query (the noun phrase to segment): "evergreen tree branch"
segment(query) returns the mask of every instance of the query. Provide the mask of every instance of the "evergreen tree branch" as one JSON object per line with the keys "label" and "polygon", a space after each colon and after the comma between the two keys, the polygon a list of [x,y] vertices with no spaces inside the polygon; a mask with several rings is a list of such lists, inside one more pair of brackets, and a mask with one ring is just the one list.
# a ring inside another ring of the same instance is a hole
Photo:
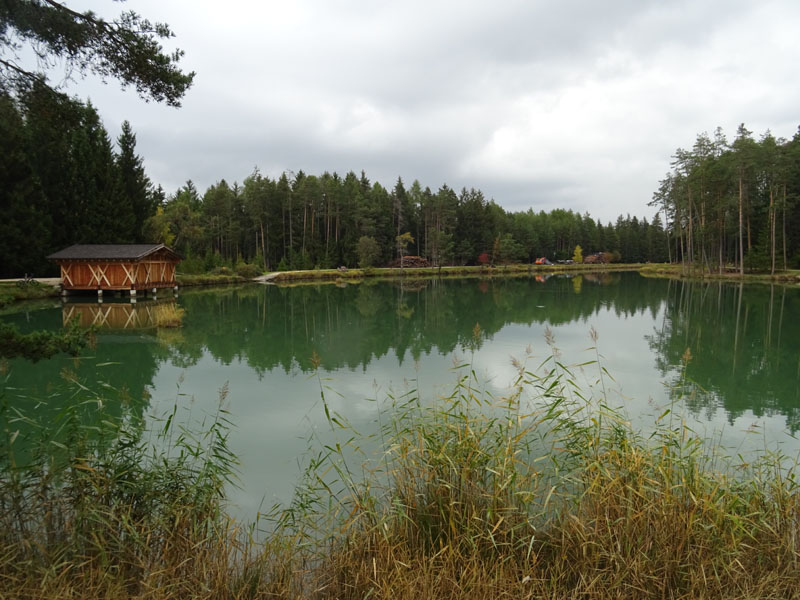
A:
{"label": "evergreen tree branch", "polygon": [[[19,49],[19,43],[12,43],[14,39],[29,44],[41,62],[55,59],[63,61],[68,72],[74,69],[83,74],[92,73],[104,78],[117,78],[124,86],[132,85],[144,99],[180,106],[180,100],[192,84],[195,72],[183,73],[177,65],[184,52],[180,50],[167,53],[158,41],[175,36],[166,24],[150,22],[132,11],[122,13],[117,20],[107,21],[88,11],[82,13],[54,0],[5,0],[0,6],[0,53],[9,49]],[[16,75],[29,79],[34,77],[43,82],[45,77],[5,60],[1,63]],[[20,84],[0,70],[0,83],[18,88]]]}

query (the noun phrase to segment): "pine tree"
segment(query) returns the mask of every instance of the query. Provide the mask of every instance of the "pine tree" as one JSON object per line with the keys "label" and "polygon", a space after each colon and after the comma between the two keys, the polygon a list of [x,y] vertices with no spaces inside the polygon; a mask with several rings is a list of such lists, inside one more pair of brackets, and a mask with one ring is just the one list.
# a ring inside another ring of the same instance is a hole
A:
{"label": "pine tree", "polygon": [[130,124],[127,120],[122,123],[122,131],[117,140],[119,151],[116,160],[121,186],[121,202],[126,203],[133,215],[131,239],[136,242],[144,242],[144,225],[147,219],[155,213],[156,204],[151,183],[145,173],[142,158],[135,154],[136,138]]}
{"label": "pine tree", "polygon": [[41,188],[30,164],[25,142],[23,120],[13,100],[5,94],[0,94],[0,154],[3,158],[0,162],[0,215],[0,277],[12,277],[27,273],[43,273],[48,269],[42,258],[47,254],[51,223]]}
{"label": "pine tree", "polygon": [[129,243],[135,240],[133,233],[135,218],[132,206],[123,200],[122,185],[110,138],[94,108],[89,104],[83,108],[81,126],[73,132],[72,145],[73,160],[68,173],[69,199],[79,207],[75,243]]}

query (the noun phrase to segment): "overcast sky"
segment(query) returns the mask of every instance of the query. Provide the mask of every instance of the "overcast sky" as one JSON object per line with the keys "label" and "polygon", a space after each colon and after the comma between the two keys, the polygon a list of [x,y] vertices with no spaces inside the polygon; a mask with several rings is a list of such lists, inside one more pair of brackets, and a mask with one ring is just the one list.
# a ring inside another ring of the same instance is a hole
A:
{"label": "overcast sky", "polygon": [[124,118],[132,123],[149,176],[169,193],[191,178],[201,191],[220,179],[240,182],[256,168],[274,178],[286,169],[314,174],[365,170],[369,178],[391,188],[399,175],[409,185],[414,179],[436,191],[444,182],[456,189],[476,187],[508,210],[568,208],[607,221],[624,214],[652,217],[648,203],[676,148],[691,146],[697,134],[722,126],[730,140],[741,121],[758,135],[770,128],[775,136],[792,137],[800,124],[800,2],[793,0],[756,1],[732,0],[652,1],[648,0],[440,1],[283,0],[278,1],[130,0],[126,3],[70,2],[108,16],[125,9],[170,25],[176,34],[174,45],[186,51],[181,64],[198,75],[179,110],[141,101],[132,89],[122,92],[115,81],[103,86],[90,79],[78,82],[71,90],[95,104],[113,138]]}

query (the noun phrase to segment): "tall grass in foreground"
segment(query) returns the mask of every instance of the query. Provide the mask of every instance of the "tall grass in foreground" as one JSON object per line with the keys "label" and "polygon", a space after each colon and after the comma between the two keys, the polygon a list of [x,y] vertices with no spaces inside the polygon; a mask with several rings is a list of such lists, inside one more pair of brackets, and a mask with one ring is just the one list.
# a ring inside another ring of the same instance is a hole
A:
{"label": "tall grass in foreground", "polygon": [[[194,597],[196,593],[224,586],[231,574],[229,557],[238,550],[233,525],[223,512],[222,494],[235,469],[235,458],[227,448],[228,420],[223,409],[197,435],[172,424],[174,413],[167,418],[155,441],[148,441],[140,426],[104,420],[91,427],[81,424],[79,403],[62,411],[51,423],[41,424],[32,410],[29,416],[9,407],[2,398],[0,421],[3,425],[0,461],[0,598],[55,598]],[[22,430],[29,439],[19,439]]]}
{"label": "tall grass in foreground", "polygon": [[20,474],[11,463],[2,478],[0,591],[10,596],[44,597],[255,598],[788,598],[800,596],[800,504],[793,466],[771,453],[750,464],[734,463],[694,436],[669,410],[663,413],[653,434],[643,438],[607,403],[605,370],[595,364],[597,380],[578,385],[574,369],[565,368],[550,338],[552,353],[532,369],[518,362],[519,378],[506,398],[494,398],[483,389],[470,364],[460,366],[462,375],[447,397],[425,402],[415,390],[393,400],[392,410],[380,413],[380,455],[359,457],[359,438],[342,416],[330,411],[320,379],[322,404],[330,426],[329,439],[315,449],[292,505],[274,512],[267,540],[259,543],[225,516],[221,495],[233,465],[225,441],[226,421],[216,419],[202,439],[179,435],[169,456],[145,454],[140,440],[120,430],[118,440],[102,453],[82,448],[61,464],[47,463]]}

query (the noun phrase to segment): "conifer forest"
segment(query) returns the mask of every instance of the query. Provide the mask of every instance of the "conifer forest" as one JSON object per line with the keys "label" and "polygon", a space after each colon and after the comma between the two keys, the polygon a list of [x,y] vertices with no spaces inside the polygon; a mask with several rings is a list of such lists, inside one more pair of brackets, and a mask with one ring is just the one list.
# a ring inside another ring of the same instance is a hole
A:
{"label": "conifer forest", "polygon": [[244,262],[266,270],[327,268],[363,264],[365,251],[372,266],[383,266],[403,255],[423,256],[433,265],[499,264],[572,258],[577,245],[585,255],[603,251],[619,262],[687,262],[708,270],[770,270],[797,267],[800,255],[800,134],[788,141],[766,133],[757,138],[742,124],[731,143],[719,128],[712,136],[700,134],[689,150],[678,149],[652,196],[641,201],[650,218],[624,215],[609,223],[569,210],[510,212],[501,207],[502,199],[487,198],[481,191],[442,184],[434,190],[418,181],[406,182],[398,177],[391,189],[371,179],[364,171],[310,173],[286,171],[274,178],[254,170],[237,183],[221,180],[202,191],[191,182],[168,194],[146,175],[131,125],[127,121],[114,141],[92,105],[34,85],[23,94],[0,96],[0,131],[3,219],[0,223],[1,277],[54,271],[43,257],[70,244],[157,242],[171,246],[184,256],[183,271],[196,272]]}

